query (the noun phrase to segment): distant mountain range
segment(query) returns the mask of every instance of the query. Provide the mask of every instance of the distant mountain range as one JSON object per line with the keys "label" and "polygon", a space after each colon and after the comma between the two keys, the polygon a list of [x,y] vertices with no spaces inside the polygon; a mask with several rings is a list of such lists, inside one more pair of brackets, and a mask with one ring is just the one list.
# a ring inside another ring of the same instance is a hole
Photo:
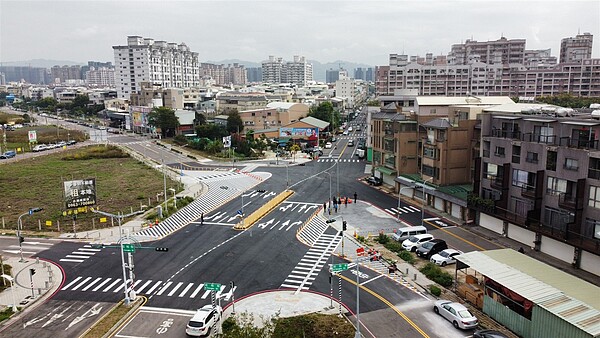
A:
{"label": "distant mountain range", "polygon": [[[325,81],[326,75],[326,71],[332,69],[337,71],[340,67],[347,70],[350,77],[354,77],[354,68],[364,68],[375,67],[374,65],[370,65],[345,61],[337,61],[324,63],[314,60],[307,61],[313,65],[313,78],[317,81]],[[20,61],[4,62],[0,63],[0,66],[13,66],[50,68],[56,65],[62,66],[65,65],[86,65],[88,62],[80,62],[61,60],[33,59],[32,60]],[[227,60],[215,61],[201,61],[201,62],[217,64],[224,64],[224,65],[237,63],[243,65],[247,68],[254,67],[261,67],[261,63],[241,60],[237,59],[225,59]]]}

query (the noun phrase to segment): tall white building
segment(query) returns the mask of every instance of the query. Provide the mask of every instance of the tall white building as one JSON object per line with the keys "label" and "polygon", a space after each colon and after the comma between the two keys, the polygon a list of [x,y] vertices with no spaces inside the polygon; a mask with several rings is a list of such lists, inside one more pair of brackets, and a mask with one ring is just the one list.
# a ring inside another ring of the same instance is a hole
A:
{"label": "tall white building", "polygon": [[269,59],[262,62],[263,81],[271,83],[289,83],[296,84],[300,86],[304,86],[309,82],[313,80],[313,71],[312,64],[307,62],[304,56],[294,56],[293,61],[284,61],[281,57],[269,56]]}
{"label": "tall white building", "polygon": [[560,63],[575,62],[581,62],[581,60],[591,58],[592,53],[593,39],[593,35],[587,32],[585,33],[576,35],[575,37],[569,37],[561,39],[560,58]]}
{"label": "tall white building", "polygon": [[167,88],[188,88],[200,85],[198,53],[192,51],[183,43],[179,44],[162,41],[155,41],[150,38],[145,38],[138,36],[128,36],[127,46],[113,46],[115,58],[115,84],[119,98],[129,99],[130,95],[140,90],[142,82],[149,82]]}
{"label": "tall white building", "polygon": [[115,87],[115,79],[114,75],[115,73],[113,68],[103,67],[97,68],[91,67],[86,73],[86,84],[91,86],[110,87]]}

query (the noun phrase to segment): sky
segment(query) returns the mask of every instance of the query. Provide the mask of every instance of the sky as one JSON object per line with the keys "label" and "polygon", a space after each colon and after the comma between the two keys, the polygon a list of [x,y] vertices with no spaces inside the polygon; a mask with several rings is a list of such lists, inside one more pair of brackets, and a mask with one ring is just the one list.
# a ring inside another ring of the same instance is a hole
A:
{"label": "sky", "polygon": [[450,0],[388,1],[316,1],[285,0],[269,1],[193,1],[93,0],[59,1],[0,0],[0,62],[42,59],[70,61],[85,63],[90,60],[114,62],[113,45],[126,45],[129,34],[171,42],[184,43],[198,54],[201,62],[234,59],[259,62],[273,55],[290,61],[296,54],[323,63],[341,60],[375,66],[389,64],[389,54],[393,53],[424,56],[428,51],[436,55],[449,53],[451,45],[470,39],[481,41],[496,40],[502,36],[511,39],[523,38],[527,40],[526,49],[552,49],[552,54],[558,57],[561,38],[574,36],[579,32],[589,32],[594,35],[593,57],[600,58],[600,0],[493,1],[489,0],[465,1]]}

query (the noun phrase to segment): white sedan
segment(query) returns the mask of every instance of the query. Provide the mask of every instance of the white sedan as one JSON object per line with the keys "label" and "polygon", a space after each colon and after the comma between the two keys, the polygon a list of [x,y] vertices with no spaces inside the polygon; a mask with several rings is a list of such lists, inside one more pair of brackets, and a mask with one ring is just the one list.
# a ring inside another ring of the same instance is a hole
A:
{"label": "white sedan", "polygon": [[462,254],[464,253],[460,251],[453,249],[446,249],[434,255],[430,258],[430,261],[438,265],[445,266],[449,264],[455,264],[456,262],[455,256]]}
{"label": "white sedan", "polygon": [[325,145],[326,150],[327,149],[331,149],[332,148],[332,144],[331,142],[327,142]]}
{"label": "white sedan", "polygon": [[437,300],[434,305],[434,312],[442,316],[451,322],[455,328],[465,329],[469,329],[477,327],[478,323],[478,319],[463,305],[459,303],[454,302],[447,300]]}

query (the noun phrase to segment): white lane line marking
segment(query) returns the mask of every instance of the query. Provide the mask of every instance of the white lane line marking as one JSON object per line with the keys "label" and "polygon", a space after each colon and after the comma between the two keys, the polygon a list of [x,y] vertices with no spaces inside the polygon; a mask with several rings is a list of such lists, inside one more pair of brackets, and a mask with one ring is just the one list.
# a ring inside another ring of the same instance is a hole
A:
{"label": "white lane line marking", "polygon": [[155,289],[161,285],[162,281],[157,281],[153,287],[147,291],[147,294],[152,294],[152,293]]}
{"label": "white lane line marking", "polygon": [[113,281],[109,286],[102,290],[104,291],[101,292],[105,292],[109,291],[112,288],[119,282],[121,281],[117,279]]}
{"label": "white lane line marking", "polygon": [[84,288],[80,291],[86,291],[94,285],[99,281],[103,278],[102,277],[98,277],[98,278],[89,284]]}
{"label": "white lane line marking", "polygon": [[189,283],[186,287],[181,293],[178,297],[182,297],[187,293],[194,283]]}
{"label": "white lane line marking", "polygon": [[107,278],[106,280],[101,283],[92,290],[92,292],[94,292],[98,290],[112,279],[113,278]]}
{"label": "white lane line marking", "polygon": [[202,288],[204,285],[203,283],[199,285],[196,289],[190,296],[190,298],[194,298],[202,289]]}
{"label": "white lane line marking", "polygon": [[166,290],[173,282],[167,282],[157,293],[158,296],[162,295]]}
{"label": "white lane line marking", "polygon": [[370,279],[359,284],[362,285],[366,284],[368,283],[379,278],[383,277],[385,275],[381,274],[376,277]]}
{"label": "white lane line marking", "polygon": [[169,297],[173,295],[183,284],[183,282],[179,282],[173,289],[172,291],[167,294],[168,297],[169,295]]}
{"label": "white lane line marking", "polygon": [[70,283],[63,287],[61,290],[66,290],[71,286],[79,281],[82,277],[80,276],[75,279]]}
{"label": "white lane line marking", "polygon": [[147,282],[143,284],[140,288],[136,290],[136,293],[139,294],[153,281],[151,280],[147,280],[149,281],[145,281]]}

